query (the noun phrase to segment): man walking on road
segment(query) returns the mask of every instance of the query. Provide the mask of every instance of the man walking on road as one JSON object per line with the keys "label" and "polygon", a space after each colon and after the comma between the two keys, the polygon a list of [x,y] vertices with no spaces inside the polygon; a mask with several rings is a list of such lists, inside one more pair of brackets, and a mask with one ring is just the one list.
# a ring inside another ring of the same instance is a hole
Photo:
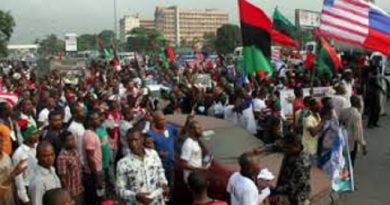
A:
{"label": "man walking on road", "polygon": [[367,150],[366,141],[364,137],[363,123],[362,118],[362,114],[358,111],[361,109],[362,105],[361,99],[357,96],[352,96],[351,99],[351,103],[352,107],[343,110],[341,113],[339,120],[341,125],[344,125],[348,133],[348,141],[349,147],[351,151],[351,157],[352,165],[354,166],[357,153],[360,147],[362,150],[364,155],[365,155],[367,154]]}

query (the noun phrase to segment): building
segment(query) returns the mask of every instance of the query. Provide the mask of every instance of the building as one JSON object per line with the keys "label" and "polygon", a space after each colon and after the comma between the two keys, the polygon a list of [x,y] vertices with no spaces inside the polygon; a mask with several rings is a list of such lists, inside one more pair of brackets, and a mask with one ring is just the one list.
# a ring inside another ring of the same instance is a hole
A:
{"label": "building", "polygon": [[120,33],[120,41],[122,42],[126,42],[127,37],[129,36],[128,32],[135,28],[140,27],[140,20],[138,16],[139,15],[134,16],[126,15],[128,16],[124,16],[122,19],[121,18],[119,23]]}
{"label": "building", "polygon": [[223,25],[228,23],[229,18],[227,12],[215,9],[208,9],[204,10],[196,9],[181,9],[176,6],[171,7],[157,7],[155,11],[155,23],[156,29],[160,31],[166,39],[179,45],[183,40],[189,42],[197,39],[201,40],[205,33],[216,33],[217,29]]}
{"label": "building", "polygon": [[151,29],[149,30],[155,29],[155,21],[153,20],[149,20],[141,19],[140,22],[140,27],[142,27],[146,29]]}

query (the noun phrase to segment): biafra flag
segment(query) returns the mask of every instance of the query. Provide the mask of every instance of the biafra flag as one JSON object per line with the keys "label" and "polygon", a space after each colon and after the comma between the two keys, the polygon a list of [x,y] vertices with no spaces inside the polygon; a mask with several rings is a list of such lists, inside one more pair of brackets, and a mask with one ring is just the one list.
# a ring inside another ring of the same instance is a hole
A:
{"label": "biafra flag", "polygon": [[240,19],[243,44],[244,67],[246,75],[252,75],[256,74],[263,77],[272,72],[272,69],[270,64],[271,54],[271,42],[272,22],[264,12],[259,8],[253,5],[245,0],[238,0],[239,4]]}
{"label": "biafra flag", "polygon": [[272,37],[272,41],[287,46],[298,47],[298,43],[295,39],[297,34],[297,29],[276,7],[273,14],[273,24]]}
{"label": "biafra flag", "polygon": [[342,66],[342,65],[341,61],[334,48],[323,38],[321,38],[321,48],[317,56],[317,61],[319,74],[324,74],[322,73],[327,72],[331,77],[334,75],[334,71],[339,70]]}

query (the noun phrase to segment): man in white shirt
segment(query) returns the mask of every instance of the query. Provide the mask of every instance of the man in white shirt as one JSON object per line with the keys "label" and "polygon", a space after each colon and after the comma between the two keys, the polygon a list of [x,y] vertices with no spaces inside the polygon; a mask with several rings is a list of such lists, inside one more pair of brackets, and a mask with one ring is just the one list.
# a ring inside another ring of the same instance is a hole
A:
{"label": "man in white shirt", "polygon": [[268,204],[265,202],[269,201],[268,199],[271,194],[271,190],[270,190],[272,179],[273,181],[275,177],[274,176],[266,167],[264,170],[263,168],[257,177],[257,184],[260,191],[259,198],[259,203],[261,203]]}
{"label": "man in white shirt", "polygon": [[46,107],[41,111],[40,112],[38,116],[38,126],[41,127],[45,127],[49,125],[49,113],[54,109],[56,105],[55,98],[51,97],[49,97],[47,101]]}
{"label": "man in white shirt", "polygon": [[255,92],[256,95],[254,99],[253,100],[253,111],[256,122],[257,128],[257,136],[258,138],[262,138],[263,134],[263,129],[261,125],[259,124],[259,120],[261,120],[263,118],[264,114],[267,109],[267,104],[266,106],[265,100],[267,95],[267,91],[264,89],[262,89]]}
{"label": "man in white shirt", "polygon": [[83,152],[83,137],[85,132],[85,128],[83,124],[85,118],[85,114],[83,106],[79,103],[76,103],[72,108],[72,113],[74,117],[68,128],[68,131],[72,133],[75,137],[76,138],[77,150],[80,157],[81,164],[84,165],[85,163]]}
{"label": "man in white shirt", "polygon": [[199,141],[202,136],[202,129],[200,125],[197,121],[192,121],[189,126],[189,136],[185,141],[182,147],[181,151],[181,155],[180,157],[182,165],[184,169],[184,180],[186,183],[188,177],[192,171],[204,171],[208,169],[208,167],[207,166],[203,166],[203,155],[206,154],[202,152],[202,149]]}
{"label": "man in white shirt", "polygon": [[155,205],[165,205],[164,197],[167,197],[169,193],[168,183],[166,179],[162,163],[157,152],[151,149],[144,149],[144,139],[141,134],[141,132],[136,129],[130,129],[127,134],[130,153],[118,162],[116,180],[117,195],[128,205],[140,205],[144,204]]}
{"label": "man in white shirt", "polygon": [[[26,122],[27,124],[21,127],[21,132],[23,139],[23,144],[17,148],[12,158],[15,165],[16,164],[23,160],[27,160],[27,169],[22,173],[15,177],[15,182],[17,190],[17,194],[20,201],[26,204],[30,202],[30,199],[28,195],[26,187],[30,187],[30,182],[35,176],[34,172],[37,165],[36,152],[36,144],[39,138],[39,134],[37,129],[33,124],[28,125],[28,120],[22,119],[21,120]],[[24,123],[19,123],[17,124],[21,125]]]}
{"label": "man in white shirt", "polygon": [[259,191],[255,183],[257,176],[261,170],[260,166],[260,162],[257,157],[254,153],[243,153],[239,158],[240,169],[241,168],[240,172],[235,172],[230,178],[228,182],[227,188],[227,192],[230,193],[231,199],[231,205],[258,205],[260,201],[259,200]]}
{"label": "man in white shirt", "polygon": [[122,155],[125,156],[130,153],[130,150],[127,141],[127,131],[132,128],[133,128],[135,123],[134,114],[132,111],[133,110],[129,107],[127,108],[125,108],[124,111],[123,116],[124,114],[124,119],[121,120],[119,124],[120,134],[120,141],[122,148]]}
{"label": "man in white shirt", "polygon": [[341,113],[342,110],[347,108],[350,107],[350,103],[348,98],[348,100],[345,98],[346,90],[345,86],[343,84],[339,84],[335,89],[336,89],[336,93],[332,98],[332,102],[335,112],[338,118]]}
{"label": "man in white shirt", "polygon": [[43,141],[38,145],[37,149],[38,167],[36,165],[34,178],[31,181],[29,188],[29,192],[31,199],[32,205],[42,205],[43,194],[44,195],[46,191],[57,188],[61,188],[61,183],[57,175],[56,176],[55,168],[53,167],[55,159],[55,155],[54,148],[48,141]]}

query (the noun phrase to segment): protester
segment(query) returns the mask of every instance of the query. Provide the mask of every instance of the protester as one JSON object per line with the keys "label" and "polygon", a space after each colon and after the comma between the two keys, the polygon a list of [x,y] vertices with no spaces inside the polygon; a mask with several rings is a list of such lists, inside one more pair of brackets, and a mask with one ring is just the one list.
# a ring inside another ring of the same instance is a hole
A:
{"label": "protester", "polygon": [[83,176],[85,192],[85,200],[86,204],[96,205],[101,201],[104,194],[104,177],[102,161],[102,149],[100,140],[96,132],[97,129],[101,123],[100,116],[98,112],[93,112],[89,114],[87,121],[87,129],[84,134],[83,141],[83,151],[85,162],[84,172]]}
{"label": "protester", "polygon": [[128,142],[131,153],[119,161],[117,166],[116,183],[117,193],[121,199],[125,201],[127,205],[134,204],[164,205],[165,203],[164,197],[169,195],[168,181],[166,179],[162,163],[156,151],[144,148],[144,139],[140,131],[133,128],[128,131]]}
{"label": "protester", "polygon": [[77,205],[70,195],[66,190],[60,188],[57,188],[49,190],[44,194],[42,205]]}
{"label": "protester", "polygon": [[350,154],[353,167],[354,167],[357,154],[360,149],[362,149],[364,155],[368,154],[367,153],[367,144],[364,136],[362,115],[359,111],[362,106],[362,101],[359,97],[355,95],[351,97],[351,107],[343,110],[340,116],[340,124],[344,125],[347,131],[348,135],[348,145],[350,150]]}
{"label": "protester", "polygon": [[133,113],[131,108],[129,107],[123,109],[123,113],[124,119],[123,118],[120,122],[120,140],[122,152],[122,155],[125,156],[130,153],[130,152],[127,141],[127,131],[132,128],[134,127],[136,119],[134,117],[134,113]]}
{"label": "protester", "polygon": [[333,106],[335,110],[336,115],[338,118],[342,110],[349,107],[350,105],[350,101],[349,97],[347,100],[346,95],[346,89],[344,85],[342,84],[338,84],[335,89],[336,90],[336,94],[332,97],[332,100]]}
{"label": "protester", "polygon": [[209,184],[209,179],[208,181],[207,177],[204,173],[197,171],[191,173],[188,177],[188,185],[192,193],[193,199],[192,205],[227,205],[227,203],[225,202],[216,200],[209,197],[207,192],[207,188]]}
{"label": "protester", "polygon": [[[292,104],[293,108],[293,115],[295,116],[297,112],[297,111],[302,110],[305,108],[303,93],[303,89],[301,87],[297,87],[293,89],[295,90],[294,91],[295,99],[294,99]],[[295,123],[295,119],[294,117],[294,121]]]}
{"label": "protester", "polygon": [[204,165],[203,163],[203,159],[205,156],[205,150],[204,146],[200,140],[202,136],[202,129],[200,125],[197,121],[193,121],[189,124],[189,128],[188,137],[185,141],[181,149],[181,154],[180,158],[182,162],[182,166],[184,170],[184,175],[183,173],[184,181],[186,182],[188,181],[188,177],[192,171],[204,171],[208,170],[209,163],[208,165]]}
{"label": "protester", "polygon": [[[0,202],[5,203],[3,204],[9,203],[12,205],[13,202],[17,203],[16,202],[16,198],[13,197],[12,189],[13,187],[12,185],[16,176],[17,176],[26,170],[27,167],[25,165],[25,160],[21,161],[12,168],[11,171],[7,171],[7,162],[6,163],[1,165],[1,169],[5,171],[1,172],[2,176],[0,178]],[[4,161],[8,160],[4,157],[0,159]]]}
{"label": "protester", "polygon": [[36,127],[37,127],[37,123],[35,119],[36,114],[35,111],[34,105],[33,105],[31,100],[29,99],[23,99],[19,104],[21,113],[20,114],[20,119],[24,119],[28,120],[29,124],[31,124]]}
{"label": "protester", "polygon": [[264,119],[266,114],[265,114],[267,110],[267,106],[265,101],[267,96],[267,93],[265,89],[261,89],[256,92],[255,93],[255,97],[253,100],[253,110],[255,118],[257,122],[257,135],[256,135],[259,139],[263,139],[264,132],[264,128],[262,126]]}
{"label": "protester", "polygon": [[[13,195],[13,191],[9,190],[12,183],[11,182],[15,176],[13,176],[12,169],[12,162],[9,156],[3,152],[3,148],[4,147],[0,146],[0,204],[9,205],[14,205],[15,203],[14,197]],[[3,143],[3,137],[0,137],[0,145],[4,144]]]}
{"label": "protester", "polygon": [[3,143],[1,144],[3,152],[9,156],[11,155],[13,151],[13,147],[12,142],[13,140],[11,134],[12,136],[13,128],[13,123],[10,118],[12,114],[12,110],[8,103],[4,102],[0,102],[0,135],[3,139]]}
{"label": "protester", "polygon": [[354,88],[353,90],[354,83],[353,74],[351,69],[345,69],[343,75],[343,77],[340,84],[345,88],[345,94],[344,96],[347,101],[347,103],[346,107],[350,107],[350,99],[351,97],[354,93]]}
{"label": "protester", "polygon": [[308,154],[312,157],[313,162],[317,161],[315,160],[316,156],[318,143],[318,135],[322,129],[324,124],[324,123],[320,118],[319,112],[316,100],[312,98],[308,103],[309,104],[310,114],[304,119],[303,130],[302,144],[304,149],[304,152]]}
{"label": "protester", "polygon": [[311,187],[310,183],[311,175],[311,164],[310,155],[309,155],[303,151],[303,147],[295,135],[289,135],[284,138],[285,142],[283,146],[283,150],[286,155],[285,159],[283,161],[279,179],[277,187],[271,191],[275,195],[286,195],[291,205],[310,205],[310,199]]}
{"label": "protester", "polygon": [[55,152],[54,147],[48,141],[43,141],[38,144],[37,149],[38,166],[35,167],[35,174],[31,181],[29,185],[29,194],[31,198],[32,205],[42,205],[43,196],[46,191],[57,188],[61,188],[61,183],[59,179],[53,166],[55,161]]}
{"label": "protester", "polygon": [[264,169],[262,169],[257,177],[256,185],[257,184],[259,191],[259,201],[262,201],[261,205],[270,205],[270,198],[269,200],[271,193],[271,183],[274,179],[275,178],[273,174],[266,168]]}
{"label": "protester", "polygon": [[61,181],[63,188],[68,191],[75,201],[77,205],[84,205],[84,197],[83,195],[84,189],[82,181],[82,168],[79,155],[77,151],[76,145],[76,141],[74,135],[68,131],[64,131],[60,137],[62,141],[63,147],[60,152],[57,158],[57,172]]}
{"label": "protester", "polygon": [[59,136],[60,136],[63,131],[63,123],[62,125],[63,118],[63,114],[61,111],[57,110],[52,110],[54,111],[51,111],[48,118],[49,118],[49,125],[46,129],[43,134],[43,139],[51,143],[54,147],[56,156],[58,156],[59,153],[62,148],[62,142]]}
{"label": "protester", "polygon": [[380,125],[378,124],[380,116],[380,94],[384,91],[380,84],[379,80],[379,76],[378,69],[379,68],[373,67],[371,72],[369,75],[369,77],[367,85],[367,94],[366,99],[369,116],[368,114],[368,128],[379,127]]}
{"label": "protester", "polygon": [[81,164],[84,165],[85,161],[83,153],[83,139],[85,132],[85,128],[84,123],[83,125],[86,115],[86,113],[81,103],[77,102],[71,105],[71,111],[73,118],[70,123],[68,129],[68,131],[72,133],[72,134],[75,138],[78,155],[80,159]]}
{"label": "protester", "polygon": [[112,148],[111,150],[109,140],[110,137],[105,126],[103,124],[104,119],[105,119],[103,114],[99,114],[100,118],[100,121],[98,126],[96,129],[96,133],[99,138],[99,139],[101,146],[102,162],[102,166],[104,174],[105,183],[107,190],[110,186],[111,189],[113,183],[111,182],[115,181],[113,174],[110,174],[110,164],[112,160],[111,157]]}
{"label": "protester", "polygon": [[16,164],[22,161],[26,161],[26,170],[15,178],[15,182],[17,190],[18,199],[23,203],[30,203],[30,198],[28,195],[28,189],[30,185],[31,180],[35,177],[35,170],[38,162],[36,156],[36,146],[39,139],[40,133],[34,125],[35,124],[30,124],[31,122],[24,119],[20,119],[18,123],[20,127],[23,140],[23,144],[18,147],[14,153],[12,157],[14,163]]}
{"label": "protester", "polygon": [[171,188],[173,189],[175,177],[174,179],[175,157],[175,144],[177,137],[178,133],[177,128],[173,125],[167,124],[166,119],[163,113],[156,111],[153,116],[153,122],[151,128],[147,134],[152,138],[155,146],[155,148],[159,155],[163,165],[165,171],[165,175]]}
{"label": "protester", "polygon": [[256,157],[255,153],[244,153],[239,157],[238,162],[240,166],[240,171],[233,174],[229,179],[227,187],[227,191],[230,195],[231,205],[257,205],[263,201],[259,201],[259,192],[255,182],[258,174],[259,174],[261,169],[260,166],[260,161]]}
{"label": "protester", "polygon": [[[38,119],[38,123],[39,127],[45,127],[49,125],[49,113],[54,110],[56,106],[56,102],[54,97],[48,97],[45,108],[44,108],[39,112]],[[62,123],[62,118],[61,121]]]}

